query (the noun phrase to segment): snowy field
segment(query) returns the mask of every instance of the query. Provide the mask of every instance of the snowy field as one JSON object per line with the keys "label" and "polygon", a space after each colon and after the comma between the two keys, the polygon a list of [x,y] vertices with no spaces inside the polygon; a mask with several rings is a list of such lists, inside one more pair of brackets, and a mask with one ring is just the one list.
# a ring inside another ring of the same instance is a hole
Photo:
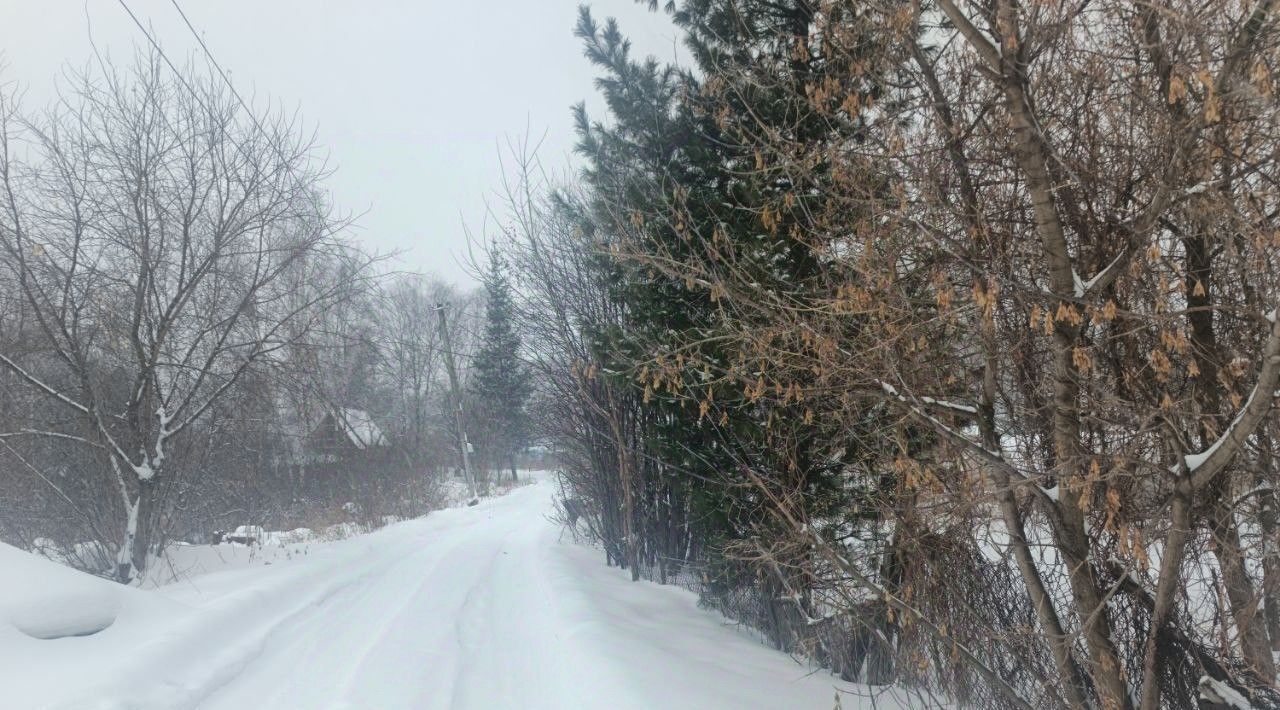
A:
{"label": "snowy field", "polygon": [[[629,581],[624,572],[604,567],[597,551],[573,545],[548,518],[554,486],[544,480],[471,508],[453,508],[347,540],[290,544],[254,562],[234,556],[219,570],[217,554],[203,553],[199,573],[155,589],[126,588],[88,576],[7,546],[0,546],[0,701],[5,708],[86,708],[108,710],[168,708],[248,709],[543,708],[834,708],[873,707],[865,691],[760,645],[752,636],[697,606],[694,595],[682,589]],[[875,707],[898,706],[882,695]]]}

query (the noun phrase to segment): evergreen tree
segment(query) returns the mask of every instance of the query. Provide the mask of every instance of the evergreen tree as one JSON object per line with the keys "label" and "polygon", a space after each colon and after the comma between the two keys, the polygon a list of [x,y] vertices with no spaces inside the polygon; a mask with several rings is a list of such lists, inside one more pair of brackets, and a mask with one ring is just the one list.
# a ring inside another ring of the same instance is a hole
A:
{"label": "evergreen tree", "polygon": [[521,339],[513,324],[513,307],[507,262],[497,250],[492,250],[484,279],[486,299],[485,326],[481,344],[475,357],[470,387],[475,406],[476,427],[483,447],[482,458],[493,470],[509,464],[514,481],[517,475],[515,456],[528,440],[529,426],[526,404],[531,391],[531,374],[521,358]]}
{"label": "evergreen tree", "polygon": [[[815,111],[804,87],[840,81],[841,97],[855,90],[874,96],[875,85],[858,86],[818,53],[796,53],[818,21],[812,2],[693,0],[666,6],[685,35],[699,73],[630,58],[629,45],[613,20],[600,27],[584,8],[577,28],[589,59],[605,72],[597,82],[609,108],[609,123],[592,123],[578,107],[579,150],[588,158],[583,175],[596,204],[590,228],[602,242],[622,242],[615,297],[628,305],[628,324],[617,332],[599,334],[599,356],[607,371],[632,374],[654,416],[647,443],[659,460],[692,475],[694,504],[713,538],[733,538],[745,530],[755,502],[734,500],[748,490],[732,478],[743,461],[788,473],[788,485],[811,496],[838,489],[833,475],[840,465],[817,453],[805,405],[744,395],[743,382],[755,382],[758,368],[724,336],[724,283],[748,284],[751,292],[732,295],[754,301],[817,304],[830,293],[818,263],[824,244],[795,237],[815,197],[823,194],[825,173],[768,169],[760,132],[785,145],[856,141],[860,122],[846,113],[828,115]],[[693,280],[686,265],[692,261],[727,264],[724,271],[708,270]],[[723,480],[727,485],[704,485],[707,480]],[[803,374],[791,381],[803,387]]]}
{"label": "evergreen tree", "polygon": [[[866,513],[865,499],[885,497],[878,477],[849,475],[867,457],[867,432],[849,427],[827,432],[820,416],[824,409],[844,407],[840,399],[816,391],[805,329],[778,316],[821,310],[845,281],[830,261],[844,234],[812,229],[812,222],[834,180],[820,146],[850,148],[863,141],[864,119],[854,107],[878,102],[882,92],[874,72],[849,72],[849,63],[880,51],[859,14],[842,5],[822,14],[810,0],[690,0],[667,4],[697,67],[689,71],[631,58],[629,45],[613,20],[600,25],[584,9],[577,29],[589,58],[604,74],[597,82],[608,107],[608,122],[591,122],[580,106],[576,114],[590,211],[583,231],[610,249],[614,298],[626,304],[626,323],[596,336],[596,355],[603,371],[632,387],[647,410],[640,445],[649,468],[633,482],[657,519],[674,509],[687,510],[716,577],[703,595],[736,600],[744,587],[754,589],[771,618],[758,620],[782,647],[791,647],[785,619],[808,606],[804,575],[810,564],[804,545],[769,552],[780,564],[765,569],[739,564],[741,556],[718,554],[750,544],[778,521],[761,506],[760,485],[796,506],[801,517],[827,520],[826,534],[843,538],[880,525]],[[800,356],[785,361],[763,356],[759,344]],[[869,176],[849,177],[871,194],[884,189]],[[778,597],[799,591],[797,603],[777,605]],[[874,432],[880,423],[872,412],[862,424]],[[645,520],[639,529],[662,528],[662,520]],[[851,224],[862,217],[851,209],[843,214]]]}

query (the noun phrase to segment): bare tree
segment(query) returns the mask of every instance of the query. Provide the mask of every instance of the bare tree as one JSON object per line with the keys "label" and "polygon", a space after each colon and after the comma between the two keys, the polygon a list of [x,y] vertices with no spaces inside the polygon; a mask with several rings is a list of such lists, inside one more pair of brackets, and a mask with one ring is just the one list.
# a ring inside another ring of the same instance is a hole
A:
{"label": "bare tree", "polygon": [[455,300],[453,289],[436,280],[416,275],[406,275],[393,280],[384,290],[380,304],[384,377],[391,387],[391,405],[402,445],[414,465],[423,466],[430,460],[440,460],[444,443],[436,431],[438,403],[433,400],[442,395],[444,381],[442,344],[439,339],[434,309],[436,304]]}
{"label": "bare tree", "polygon": [[276,357],[309,330],[322,311],[346,296],[353,282],[363,277],[367,259],[329,280],[309,280],[315,261],[343,249],[338,233],[344,224],[332,216],[320,183],[325,174],[308,139],[299,137],[296,117],[251,115],[217,78],[192,71],[170,74],[158,54],[144,54],[125,70],[103,62],[97,71],[76,75],[51,109],[25,117],[10,94],[0,106],[1,267],[14,279],[33,325],[30,330],[55,366],[37,365],[22,349],[0,351],[0,365],[67,415],[60,426],[5,432],[75,443],[91,451],[97,466],[83,474],[107,481],[116,499],[115,577],[125,583],[145,565],[160,506],[175,480],[172,454],[183,438],[248,372]]}

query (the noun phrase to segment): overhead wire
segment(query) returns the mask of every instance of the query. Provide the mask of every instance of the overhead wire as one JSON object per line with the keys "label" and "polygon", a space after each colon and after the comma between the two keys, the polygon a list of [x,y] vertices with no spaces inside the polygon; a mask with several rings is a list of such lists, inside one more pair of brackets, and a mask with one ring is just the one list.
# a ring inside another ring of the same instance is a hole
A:
{"label": "overhead wire", "polygon": [[[227,73],[216,59],[200,34],[176,0],[171,0],[171,3],[203,51],[205,56],[217,71],[228,88],[264,138],[268,137],[264,127],[260,123],[254,111],[250,108],[236,88]],[[118,0],[123,4],[125,0]]]}
{"label": "overhead wire", "polygon": [[[256,130],[272,149],[291,175],[295,170],[294,162],[286,157],[277,140],[273,139],[259,120],[257,116],[235,87],[227,73],[216,59],[186,14],[175,0],[170,0],[183,21],[222,80],[246,114]],[[157,39],[124,0],[116,0],[148,42],[174,74],[176,78],[206,112],[212,114],[212,110],[165,51]],[[233,141],[233,145],[244,155],[245,150],[239,142]]]}

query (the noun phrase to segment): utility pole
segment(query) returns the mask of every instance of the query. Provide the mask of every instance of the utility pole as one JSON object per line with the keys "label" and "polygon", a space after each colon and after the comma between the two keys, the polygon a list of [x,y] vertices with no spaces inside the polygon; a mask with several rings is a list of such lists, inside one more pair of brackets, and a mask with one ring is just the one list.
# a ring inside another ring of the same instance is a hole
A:
{"label": "utility pole", "polygon": [[461,452],[465,477],[469,486],[472,498],[468,505],[473,505],[479,502],[470,460],[470,444],[465,429],[465,421],[462,397],[459,388],[454,357],[447,326],[446,313],[446,303],[436,303],[435,310],[438,315],[438,326],[455,407],[456,423],[456,434]]}

